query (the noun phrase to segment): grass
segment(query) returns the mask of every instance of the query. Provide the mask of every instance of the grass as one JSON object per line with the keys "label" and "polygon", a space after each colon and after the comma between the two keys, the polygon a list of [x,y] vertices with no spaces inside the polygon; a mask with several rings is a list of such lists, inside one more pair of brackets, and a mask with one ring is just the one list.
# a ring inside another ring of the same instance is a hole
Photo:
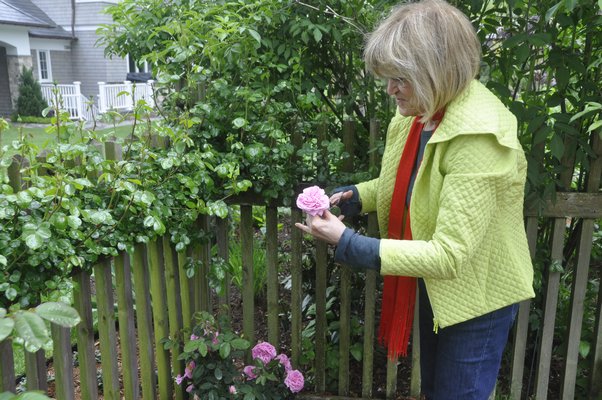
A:
{"label": "grass", "polygon": [[[19,124],[12,124],[7,130],[2,132],[1,142],[0,145],[10,144],[12,141],[17,140],[23,135],[30,142],[43,149],[48,144],[56,141],[56,135],[53,133],[49,133],[46,131],[47,127],[29,127]],[[116,128],[111,127],[102,129],[97,129],[98,132],[113,135],[117,137],[124,138],[131,134],[132,126],[128,124],[115,127]]]}

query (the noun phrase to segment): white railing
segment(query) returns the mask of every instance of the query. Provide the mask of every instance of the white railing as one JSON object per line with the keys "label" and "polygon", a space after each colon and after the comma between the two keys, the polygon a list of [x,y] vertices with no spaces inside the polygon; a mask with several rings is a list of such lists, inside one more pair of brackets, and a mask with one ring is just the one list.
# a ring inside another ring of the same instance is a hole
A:
{"label": "white railing", "polygon": [[41,84],[42,93],[45,99],[50,106],[55,106],[57,99],[60,109],[69,113],[71,119],[83,120],[88,121],[93,119],[94,115],[98,115],[98,108],[88,100],[85,96],[81,94],[81,82],[76,81],[72,84]]}
{"label": "white railing", "polygon": [[116,110],[129,111],[133,109],[134,105],[140,100],[145,100],[150,106],[155,107],[153,91],[153,80],[143,83],[133,83],[130,81],[125,81],[122,83],[112,84],[108,84],[104,82],[99,82],[99,91],[98,104],[99,112],[102,113],[112,109]]}

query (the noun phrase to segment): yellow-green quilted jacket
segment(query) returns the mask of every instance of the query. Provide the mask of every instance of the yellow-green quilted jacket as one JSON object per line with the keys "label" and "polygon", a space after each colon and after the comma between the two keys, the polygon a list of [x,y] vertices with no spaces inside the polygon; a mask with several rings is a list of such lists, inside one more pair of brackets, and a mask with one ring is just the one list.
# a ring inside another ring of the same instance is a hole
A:
{"label": "yellow-green quilted jacket", "polygon": [[[444,118],[426,146],[422,163],[417,173],[410,205],[411,225],[413,240],[396,240],[383,238],[380,242],[381,274],[423,277],[434,313],[435,327],[444,328],[534,296],[532,285],[533,273],[523,221],[523,199],[526,174],[526,162],[523,151],[516,135],[516,119],[491,92],[475,79],[465,92],[448,105]],[[391,201],[397,169],[412,119],[396,114],[389,126],[380,177],[357,185],[363,212],[377,211],[381,235],[386,235]]]}

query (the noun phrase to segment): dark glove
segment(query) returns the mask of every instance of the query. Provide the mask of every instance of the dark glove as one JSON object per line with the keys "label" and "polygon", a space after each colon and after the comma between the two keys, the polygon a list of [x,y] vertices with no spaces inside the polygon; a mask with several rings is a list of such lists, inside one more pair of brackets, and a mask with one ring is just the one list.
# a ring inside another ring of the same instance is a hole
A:
{"label": "dark glove", "polygon": [[380,271],[381,263],[380,255],[379,251],[380,243],[379,239],[363,236],[359,234],[351,229],[347,228],[343,233],[340,239],[335,252],[335,262],[348,266],[356,270],[373,270]]}
{"label": "dark glove", "polygon": [[349,185],[335,188],[331,194],[331,195],[336,193],[349,191],[350,189],[353,193],[353,195],[350,199],[342,200],[336,205],[341,209],[341,214],[345,216],[346,218],[350,218],[360,214],[362,205],[360,200],[358,191],[355,185]]}

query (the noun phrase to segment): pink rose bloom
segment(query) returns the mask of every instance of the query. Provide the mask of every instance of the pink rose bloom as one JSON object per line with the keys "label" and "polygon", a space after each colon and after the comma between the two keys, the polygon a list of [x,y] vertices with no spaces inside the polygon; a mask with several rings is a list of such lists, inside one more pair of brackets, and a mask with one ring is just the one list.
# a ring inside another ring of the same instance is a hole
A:
{"label": "pink rose bloom", "polygon": [[264,365],[268,363],[277,356],[276,350],[273,345],[267,342],[261,342],[256,345],[252,350],[252,357],[255,359],[260,359]]}
{"label": "pink rose bloom", "polygon": [[232,394],[237,394],[237,391],[234,385],[231,385],[229,388],[229,393]]}
{"label": "pink rose bloom", "polygon": [[186,392],[191,393],[194,388],[194,385],[190,384],[186,389]]}
{"label": "pink rose bloom", "polygon": [[217,345],[219,344],[218,335],[219,337],[219,332],[216,332],[214,338],[212,339],[212,343],[213,345]]}
{"label": "pink rose bloom", "polygon": [[191,334],[190,338],[191,342],[192,340],[196,340],[200,338],[201,337],[194,335],[196,334]]}
{"label": "pink rose bloom", "polygon": [[301,372],[297,370],[292,370],[287,373],[286,379],[285,377],[284,383],[290,390],[293,394],[299,392],[303,389],[304,385],[304,378]]}
{"label": "pink rose bloom", "polygon": [[279,361],[282,366],[284,366],[286,372],[289,372],[292,368],[291,363],[288,357],[284,354],[281,354],[275,357]]}
{"label": "pink rose bloom", "polygon": [[297,198],[296,203],[297,207],[309,215],[314,216],[322,216],[323,212],[330,208],[330,201],[324,190],[317,186],[313,186],[305,189],[303,191]]}
{"label": "pink rose bloom", "polygon": [[243,369],[244,374],[249,378],[247,379],[255,379],[257,376],[254,372],[255,367],[250,365],[246,366]]}
{"label": "pink rose bloom", "polygon": [[184,376],[190,379],[192,379],[192,373],[195,367],[195,362],[193,361],[191,361],[185,369],[185,373]]}
{"label": "pink rose bloom", "polygon": [[177,384],[177,385],[181,385],[183,380],[184,380],[184,377],[178,374],[176,378],[175,379],[175,380]]}

